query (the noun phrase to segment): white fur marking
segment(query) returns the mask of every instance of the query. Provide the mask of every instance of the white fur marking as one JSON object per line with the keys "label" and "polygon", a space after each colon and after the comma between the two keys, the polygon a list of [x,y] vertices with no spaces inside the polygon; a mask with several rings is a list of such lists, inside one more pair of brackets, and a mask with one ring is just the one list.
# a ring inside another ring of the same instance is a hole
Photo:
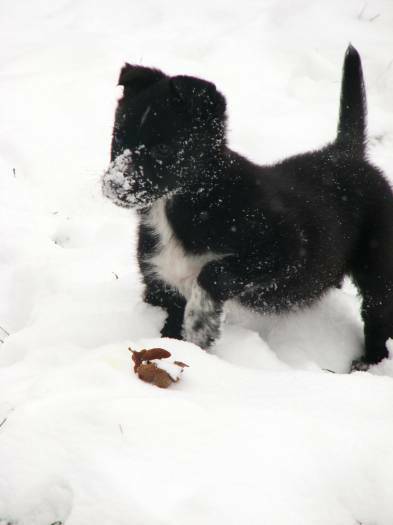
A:
{"label": "white fur marking", "polygon": [[158,246],[154,255],[149,259],[144,260],[152,267],[151,273],[178,290],[186,298],[190,296],[192,284],[198,276],[203,266],[210,261],[219,259],[221,256],[212,252],[207,252],[202,255],[188,255],[184,250],[175,236],[166,216],[165,207],[167,200],[166,198],[161,198],[154,203],[144,219],[144,224],[153,230],[158,239]]}
{"label": "white fur marking", "polygon": [[220,304],[213,301],[209,294],[194,281],[192,286],[190,298],[187,302],[185,310],[182,334],[184,339],[197,345],[206,350],[211,344],[219,336],[222,316],[222,308]]}

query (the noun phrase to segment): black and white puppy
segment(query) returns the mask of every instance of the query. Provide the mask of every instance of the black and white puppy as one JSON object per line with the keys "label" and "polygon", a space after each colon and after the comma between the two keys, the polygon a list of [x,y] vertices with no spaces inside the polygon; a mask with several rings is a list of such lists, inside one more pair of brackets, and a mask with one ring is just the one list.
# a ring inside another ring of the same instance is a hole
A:
{"label": "black and white puppy", "polygon": [[271,166],[258,166],[226,147],[226,100],[211,82],[188,76],[169,77],[159,70],[126,64],[121,71],[119,82],[125,89],[116,111],[110,165],[103,178],[103,193],[117,205],[138,209],[140,220],[138,258],[145,285],[145,301],[165,309],[168,315],[161,333],[164,337],[182,338],[207,349],[219,334],[223,305],[229,298],[260,312],[281,312],[308,305],[339,284],[345,275],[351,276],[362,294],[365,346],[364,358],[355,366],[364,369],[388,356],[386,340],[393,335],[393,196],[389,185],[380,171],[369,163],[365,157],[366,135],[366,108],[361,62],[357,50],[349,46],[344,62],[338,134],[335,140],[322,149],[295,156]]}

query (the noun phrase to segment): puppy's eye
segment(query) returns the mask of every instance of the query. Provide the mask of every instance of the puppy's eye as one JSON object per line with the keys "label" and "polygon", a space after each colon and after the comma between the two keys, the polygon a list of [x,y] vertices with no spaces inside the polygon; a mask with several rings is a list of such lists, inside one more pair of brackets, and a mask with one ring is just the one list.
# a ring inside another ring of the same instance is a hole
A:
{"label": "puppy's eye", "polygon": [[171,148],[166,144],[157,144],[151,148],[151,152],[152,156],[156,159],[163,159],[169,156],[171,152]]}

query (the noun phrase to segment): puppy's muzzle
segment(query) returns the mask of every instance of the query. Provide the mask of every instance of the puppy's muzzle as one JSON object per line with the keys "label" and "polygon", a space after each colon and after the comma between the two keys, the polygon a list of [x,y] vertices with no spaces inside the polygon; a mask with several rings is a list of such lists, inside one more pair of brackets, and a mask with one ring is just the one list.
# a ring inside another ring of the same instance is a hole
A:
{"label": "puppy's muzzle", "polygon": [[151,200],[149,181],[144,178],[143,170],[142,166],[135,166],[133,162],[131,150],[126,150],[109,165],[103,176],[102,183],[102,189],[104,196],[108,198],[116,205],[123,207],[139,209],[143,208],[149,204]]}
{"label": "puppy's muzzle", "polygon": [[125,150],[122,154],[115,158],[115,160],[111,162],[107,170],[104,172],[102,180],[102,189],[104,196],[108,198],[118,205],[126,207],[132,206],[132,204],[129,200],[129,196],[132,192],[131,174],[132,172],[132,158],[130,150]]}

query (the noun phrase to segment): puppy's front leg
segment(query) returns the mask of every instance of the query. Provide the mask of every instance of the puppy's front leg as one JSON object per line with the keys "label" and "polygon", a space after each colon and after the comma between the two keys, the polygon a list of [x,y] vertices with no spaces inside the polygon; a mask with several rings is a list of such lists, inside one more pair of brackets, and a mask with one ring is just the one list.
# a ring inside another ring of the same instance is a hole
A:
{"label": "puppy's front leg", "polygon": [[220,333],[221,320],[222,314],[222,302],[213,300],[209,293],[205,290],[195,281],[192,286],[191,294],[188,300],[185,308],[182,335],[185,340],[193,343],[205,349],[209,348],[212,343],[216,340]]}
{"label": "puppy's front leg", "polygon": [[242,280],[236,277],[234,270],[237,265],[244,266],[236,257],[228,256],[217,261],[212,261],[204,266],[197,279],[193,284],[190,297],[186,305],[183,324],[182,335],[185,340],[192,342],[203,348],[207,349],[219,337],[222,318],[223,305],[226,300],[232,298],[242,289],[243,285]]}
{"label": "puppy's front leg", "polygon": [[233,256],[227,256],[217,261],[211,261],[204,266],[193,285],[190,297],[186,305],[182,333],[184,339],[207,349],[219,336],[224,302],[238,295],[244,288],[248,281],[241,276],[244,268],[248,268],[249,274],[248,279],[252,280],[254,273],[261,273],[261,264],[259,258],[255,266],[258,270],[253,269],[252,261],[248,263]]}
{"label": "puppy's front leg", "polygon": [[177,339],[182,339],[181,332],[182,328],[186,301],[181,295],[170,289],[166,288],[162,282],[151,280],[145,276],[146,289],[144,295],[144,301],[154,306],[158,306],[164,309],[167,313],[167,318],[163,327],[161,330],[161,336]]}

